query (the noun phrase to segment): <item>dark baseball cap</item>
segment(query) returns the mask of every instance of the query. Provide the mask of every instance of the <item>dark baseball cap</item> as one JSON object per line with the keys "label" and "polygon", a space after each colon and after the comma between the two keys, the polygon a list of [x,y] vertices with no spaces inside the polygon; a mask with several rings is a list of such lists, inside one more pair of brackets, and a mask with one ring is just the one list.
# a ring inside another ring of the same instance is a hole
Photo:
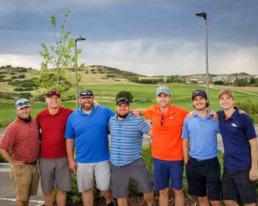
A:
{"label": "dark baseball cap", "polygon": [[60,92],[55,90],[52,90],[47,93],[47,97],[52,97],[50,96],[57,95],[60,99]]}
{"label": "dark baseball cap", "polygon": [[79,97],[81,98],[88,97],[93,97],[94,96],[92,90],[88,89],[82,89],[84,90],[80,91]]}
{"label": "dark baseball cap", "polygon": [[116,103],[117,106],[121,104],[125,104],[130,105],[130,104],[127,98],[123,97],[122,97],[118,99]]}
{"label": "dark baseball cap", "polygon": [[195,90],[192,94],[192,100],[197,96],[201,96],[206,99],[207,99],[207,95],[205,91],[203,90]]}

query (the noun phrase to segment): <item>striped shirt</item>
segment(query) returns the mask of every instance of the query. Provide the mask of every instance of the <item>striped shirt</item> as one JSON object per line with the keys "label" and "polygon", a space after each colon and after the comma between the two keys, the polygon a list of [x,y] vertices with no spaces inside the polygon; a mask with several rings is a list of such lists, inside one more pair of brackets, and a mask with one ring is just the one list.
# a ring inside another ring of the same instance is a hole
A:
{"label": "striped shirt", "polygon": [[38,124],[36,120],[32,118],[30,122],[26,123],[18,118],[14,121],[6,128],[2,137],[0,140],[0,149],[3,149],[7,151],[12,150],[12,158],[18,161],[22,161],[28,163],[34,162],[38,159],[39,155],[39,128]]}
{"label": "striped shirt", "polygon": [[127,165],[136,160],[142,157],[142,145],[143,133],[147,133],[151,129],[149,125],[140,117],[133,117],[133,115],[129,113],[127,117],[121,120],[117,119],[116,115],[110,118],[109,125],[109,130],[111,135],[110,158],[111,163],[116,166],[120,166]]}

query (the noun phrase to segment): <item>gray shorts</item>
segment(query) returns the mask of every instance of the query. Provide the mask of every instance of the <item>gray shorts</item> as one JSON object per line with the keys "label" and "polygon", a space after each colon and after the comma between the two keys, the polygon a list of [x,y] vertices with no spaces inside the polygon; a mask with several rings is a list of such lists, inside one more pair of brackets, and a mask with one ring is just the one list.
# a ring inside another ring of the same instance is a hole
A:
{"label": "gray shorts", "polygon": [[71,173],[69,169],[69,166],[67,157],[60,157],[62,158],[52,159],[40,158],[39,161],[39,167],[41,178],[41,183],[43,194],[47,194],[52,193],[53,190],[55,185],[57,189],[65,191],[70,191],[71,189]]}
{"label": "gray shorts", "polygon": [[95,177],[96,183],[96,187],[100,190],[108,190],[110,186],[110,166],[108,160],[96,163],[79,163],[78,161],[77,176],[77,180],[78,188],[79,192],[83,192],[89,189],[94,187],[94,175]]}
{"label": "gray shorts", "polygon": [[138,192],[147,193],[149,193],[153,191],[153,183],[151,175],[149,171],[146,167],[144,162],[141,158],[127,165],[119,167],[117,167],[111,164],[111,186],[113,197],[118,198],[124,198],[128,197],[128,191],[130,180],[131,178],[135,180],[137,185],[137,188]]}

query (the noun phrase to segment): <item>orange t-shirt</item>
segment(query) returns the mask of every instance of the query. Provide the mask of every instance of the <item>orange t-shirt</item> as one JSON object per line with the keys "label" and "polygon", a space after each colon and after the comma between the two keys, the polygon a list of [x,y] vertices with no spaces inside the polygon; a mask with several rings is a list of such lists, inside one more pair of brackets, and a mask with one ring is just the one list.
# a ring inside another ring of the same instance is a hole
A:
{"label": "orange t-shirt", "polygon": [[177,160],[183,160],[183,138],[181,138],[182,133],[182,129],[185,117],[189,112],[182,108],[174,105],[169,105],[169,110],[164,114],[163,125],[161,126],[162,113],[160,109],[159,105],[155,105],[145,110],[144,114],[146,118],[152,121],[153,138],[152,147],[152,157],[162,160],[176,161]]}

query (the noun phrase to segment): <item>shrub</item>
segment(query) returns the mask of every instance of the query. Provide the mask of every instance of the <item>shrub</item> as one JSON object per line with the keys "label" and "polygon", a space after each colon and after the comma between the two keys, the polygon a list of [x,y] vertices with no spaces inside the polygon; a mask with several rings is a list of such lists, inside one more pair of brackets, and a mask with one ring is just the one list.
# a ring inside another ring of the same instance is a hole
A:
{"label": "shrub", "polygon": [[133,101],[133,96],[131,92],[125,91],[121,91],[119,92],[118,92],[116,96],[116,100],[122,97],[123,97],[127,98],[130,103],[134,102]]}
{"label": "shrub", "polygon": [[29,93],[20,93],[19,96],[19,98],[24,98],[29,99],[33,96]]}
{"label": "shrub", "polygon": [[17,79],[19,77],[15,76],[12,76],[11,79]]}
{"label": "shrub", "polygon": [[242,110],[244,110],[252,119],[255,125],[256,124],[258,123],[258,103],[256,102],[251,101],[253,100],[246,100],[248,101],[240,102],[236,102],[235,105],[236,106]]}
{"label": "shrub", "polygon": [[18,88],[14,88],[14,91],[24,91],[24,89],[20,87],[16,87]]}
{"label": "shrub", "polygon": [[25,74],[19,74],[18,77],[20,79],[25,78]]}

